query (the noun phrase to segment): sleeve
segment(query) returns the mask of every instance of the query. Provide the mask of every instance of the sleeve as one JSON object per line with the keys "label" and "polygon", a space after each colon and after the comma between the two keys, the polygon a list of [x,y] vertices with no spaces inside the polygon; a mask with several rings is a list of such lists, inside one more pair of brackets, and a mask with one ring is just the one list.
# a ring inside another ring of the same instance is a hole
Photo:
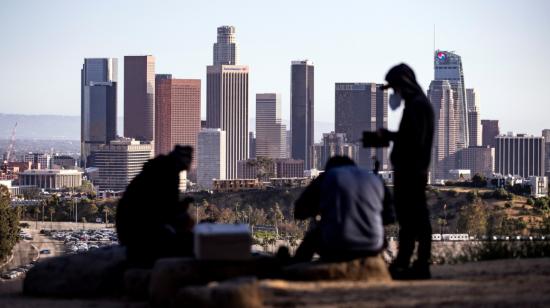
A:
{"label": "sleeve", "polygon": [[320,200],[321,184],[324,174],[322,174],[311,182],[309,186],[305,189],[298,199],[295,201],[294,208],[294,216],[296,219],[303,220],[313,217],[319,214],[320,210]]}

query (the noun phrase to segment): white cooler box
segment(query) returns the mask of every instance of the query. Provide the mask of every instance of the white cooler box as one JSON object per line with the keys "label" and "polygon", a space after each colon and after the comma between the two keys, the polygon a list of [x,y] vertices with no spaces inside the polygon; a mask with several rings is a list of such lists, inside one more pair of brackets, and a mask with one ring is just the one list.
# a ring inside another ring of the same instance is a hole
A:
{"label": "white cooler box", "polygon": [[195,257],[200,260],[245,260],[251,258],[251,247],[252,241],[249,226],[246,224],[220,224],[205,223],[194,226],[194,249]]}

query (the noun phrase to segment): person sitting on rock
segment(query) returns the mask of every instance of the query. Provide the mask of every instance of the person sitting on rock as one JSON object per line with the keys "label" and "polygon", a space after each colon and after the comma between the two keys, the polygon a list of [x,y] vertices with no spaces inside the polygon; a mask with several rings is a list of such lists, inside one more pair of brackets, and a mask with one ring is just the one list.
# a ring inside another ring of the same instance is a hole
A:
{"label": "person sitting on rock", "polygon": [[172,152],[167,155],[160,155],[144,164],[142,171],[131,181],[118,204],[116,216],[116,228],[120,244],[126,247],[129,261],[139,266],[151,266],[155,260],[162,257],[183,256],[193,256],[192,229],[195,223],[188,213],[189,204],[193,202],[190,197],[180,201],[179,185],[180,181],[179,176],[181,171],[188,170],[192,159],[192,146],[176,146]]}
{"label": "person sitting on rock", "polygon": [[393,223],[393,211],[389,201],[389,194],[382,179],[378,176],[366,170],[359,168],[350,158],[342,156],[334,156],[327,162],[324,173],[312,181],[295,203],[294,218],[302,220],[313,218],[317,219],[305,236],[294,257],[294,262],[305,262],[310,261],[315,253],[319,255],[322,261],[343,261],[377,255],[381,253],[385,245],[383,224]]}

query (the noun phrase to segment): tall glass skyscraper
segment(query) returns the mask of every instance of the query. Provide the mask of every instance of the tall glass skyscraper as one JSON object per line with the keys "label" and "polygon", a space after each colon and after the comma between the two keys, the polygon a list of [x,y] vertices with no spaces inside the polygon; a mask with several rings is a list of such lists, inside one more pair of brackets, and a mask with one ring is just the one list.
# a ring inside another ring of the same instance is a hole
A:
{"label": "tall glass skyscraper", "polygon": [[150,142],[154,140],[155,118],[155,58],[150,55],[144,56],[124,56],[124,133],[125,137],[134,138],[137,140]]}
{"label": "tall glass skyscraper", "polygon": [[461,58],[456,52],[436,50],[434,56],[434,80],[448,80],[452,88],[454,97],[455,109],[458,127],[456,144],[458,150],[469,146],[468,107],[466,91],[464,80],[464,73]]}
{"label": "tall glass skyscraper", "polygon": [[117,58],[90,58],[85,59],[81,72],[81,167],[88,167],[90,163],[90,155],[94,147],[103,144],[107,144],[116,137],[117,105]]}
{"label": "tall glass skyscraper", "polygon": [[290,122],[292,138],[292,158],[304,160],[306,170],[312,169],[312,155],[311,150],[314,140],[314,66],[312,61],[306,60],[299,61],[292,61],[291,72],[291,122]]}

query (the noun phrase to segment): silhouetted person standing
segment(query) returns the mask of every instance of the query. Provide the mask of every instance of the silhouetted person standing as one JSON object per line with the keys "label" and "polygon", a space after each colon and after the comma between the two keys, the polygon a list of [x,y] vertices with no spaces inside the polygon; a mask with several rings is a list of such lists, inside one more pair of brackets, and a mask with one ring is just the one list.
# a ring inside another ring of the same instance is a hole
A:
{"label": "silhouetted person standing", "polygon": [[[387,142],[393,141],[393,149],[390,157],[394,170],[394,196],[397,219],[400,225],[399,238],[399,252],[394,262],[390,267],[390,271],[395,279],[427,279],[431,277],[429,267],[429,260],[431,256],[431,240],[432,232],[426,200],[425,189],[427,184],[434,128],[434,111],[428,99],[417,82],[414,73],[410,67],[402,63],[392,68],[385,77],[388,84],[382,88],[392,88],[395,92],[390,99],[390,107],[394,110],[398,108],[403,98],[405,105],[398,132],[391,132],[385,129],[378,130],[379,136]],[[410,261],[417,240],[418,242],[417,259],[410,268]]]}

